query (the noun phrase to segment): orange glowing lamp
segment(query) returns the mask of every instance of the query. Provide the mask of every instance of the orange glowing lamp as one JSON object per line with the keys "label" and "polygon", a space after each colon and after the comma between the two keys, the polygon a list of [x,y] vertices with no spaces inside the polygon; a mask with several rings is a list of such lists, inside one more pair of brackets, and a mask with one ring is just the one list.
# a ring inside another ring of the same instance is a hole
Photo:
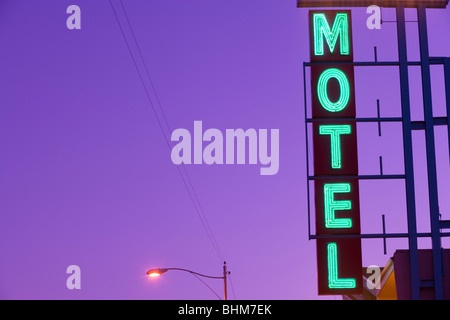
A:
{"label": "orange glowing lamp", "polygon": [[160,268],[156,269],[152,269],[148,271],[147,272],[146,274],[150,277],[155,278],[159,277],[159,276],[168,271],[168,269],[165,269]]}

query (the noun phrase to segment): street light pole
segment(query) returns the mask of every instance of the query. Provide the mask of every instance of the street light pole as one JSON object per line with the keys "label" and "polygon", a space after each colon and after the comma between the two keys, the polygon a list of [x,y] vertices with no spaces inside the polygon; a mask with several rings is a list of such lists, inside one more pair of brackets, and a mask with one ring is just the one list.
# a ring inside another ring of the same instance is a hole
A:
{"label": "street light pole", "polygon": [[179,268],[163,268],[151,269],[145,273],[151,277],[157,277],[170,270],[181,271],[187,272],[196,275],[194,276],[199,276],[207,278],[216,279],[223,279],[224,281],[224,300],[227,300],[227,275],[231,273],[227,270],[226,262],[224,260],[223,271],[223,276],[211,276],[202,274],[191,270]]}
{"label": "street light pole", "polygon": [[224,287],[224,300],[227,300],[227,268],[226,263],[224,260],[223,271]]}

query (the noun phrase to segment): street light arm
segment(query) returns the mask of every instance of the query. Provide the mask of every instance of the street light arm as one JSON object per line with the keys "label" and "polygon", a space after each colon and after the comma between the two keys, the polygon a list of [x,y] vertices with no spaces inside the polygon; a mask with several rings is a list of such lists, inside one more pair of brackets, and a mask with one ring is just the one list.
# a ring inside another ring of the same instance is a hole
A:
{"label": "street light arm", "polygon": [[168,271],[169,270],[173,270],[189,272],[189,273],[204,277],[208,278],[217,279],[223,279],[226,277],[222,276],[210,276],[198,273],[191,270],[179,268],[163,268],[163,269]]}
{"label": "street light arm", "polygon": [[197,278],[203,283],[220,298],[214,290],[213,290],[202,280],[198,277],[202,277],[214,279],[220,279],[224,281],[224,300],[227,300],[227,274],[230,274],[227,270],[226,262],[224,262],[223,271],[223,276],[211,276],[202,274],[191,270],[180,268],[165,268],[151,269],[147,271],[147,275],[151,276],[149,277],[154,277],[159,276],[164,273],[170,270],[187,272],[192,274]]}

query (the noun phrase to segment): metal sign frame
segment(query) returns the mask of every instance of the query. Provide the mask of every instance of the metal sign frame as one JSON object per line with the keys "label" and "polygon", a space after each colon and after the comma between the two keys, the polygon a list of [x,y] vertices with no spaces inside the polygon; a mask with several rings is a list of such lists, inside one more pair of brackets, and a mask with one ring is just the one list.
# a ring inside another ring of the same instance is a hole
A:
{"label": "metal sign frame", "polygon": [[[310,175],[309,152],[308,124],[314,123],[316,119],[308,117],[306,86],[306,68],[327,64],[327,62],[303,62],[303,69],[305,120],[307,181],[308,213],[308,235],[310,240],[317,240],[333,238],[355,238],[364,239],[382,238],[385,244],[386,238],[408,238],[410,263],[411,299],[420,300],[420,287],[434,287],[435,299],[439,300],[443,299],[443,275],[441,238],[450,236],[450,232],[443,232],[442,229],[450,229],[450,221],[440,220],[438,202],[435,146],[434,137],[434,126],[447,124],[449,136],[449,150],[450,148],[450,128],[448,119],[450,114],[450,58],[434,58],[429,56],[428,47],[426,13],[426,8],[445,8],[449,0],[432,0],[412,1],[398,0],[372,1],[358,0],[336,1],[314,0],[298,0],[298,7],[364,7],[370,5],[378,5],[382,7],[395,7],[397,20],[398,61],[378,62],[379,61],[365,62],[339,61],[339,65],[349,64],[354,67],[377,66],[397,66],[400,78],[401,110],[402,117],[380,117],[347,119],[353,122],[374,122],[379,124],[383,122],[398,122],[402,124],[404,160],[405,173],[389,175],[384,175],[380,160],[380,175],[356,175],[357,179],[403,179],[405,183],[407,219],[408,233],[400,233],[360,234],[323,235],[311,233],[310,181],[316,181],[325,178],[320,176]],[[425,130],[428,186],[431,232],[423,233],[417,233],[417,225],[415,200],[412,142],[412,130]],[[447,113],[447,117],[433,117],[431,93],[430,66],[435,64],[444,65],[444,72]],[[421,66],[424,115],[424,121],[411,121],[410,110],[408,66]],[[419,41],[420,49],[420,61],[409,62],[407,58],[405,8],[417,8],[418,16]],[[420,237],[431,238],[432,244],[434,276],[433,281],[419,278],[418,247],[417,242]],[[350,180],[356,176],[349,176]]]}

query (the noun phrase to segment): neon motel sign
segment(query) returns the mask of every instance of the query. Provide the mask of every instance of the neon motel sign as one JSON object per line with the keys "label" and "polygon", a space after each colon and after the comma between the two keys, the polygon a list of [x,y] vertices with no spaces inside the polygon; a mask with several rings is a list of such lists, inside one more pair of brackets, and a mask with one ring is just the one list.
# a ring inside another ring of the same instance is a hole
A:
{"label": "neon motel sign", "polygon": [[[348,10],[310,10],[309,15],[312,103],[314,171],[315,181],[314,187],[316,219],[316,234],[326,236],[317,238],[318,290],[319,295],[353,294],[362,293],[362,261],[361,252],[360,223],[358,168],[356,122],[351,120],[356,118],[355,105],[354,68],[352,64],[345,64],[341,62],[353,62],[351,12]],[[356,235],[356,237],[339,237],[339,235]]]}

